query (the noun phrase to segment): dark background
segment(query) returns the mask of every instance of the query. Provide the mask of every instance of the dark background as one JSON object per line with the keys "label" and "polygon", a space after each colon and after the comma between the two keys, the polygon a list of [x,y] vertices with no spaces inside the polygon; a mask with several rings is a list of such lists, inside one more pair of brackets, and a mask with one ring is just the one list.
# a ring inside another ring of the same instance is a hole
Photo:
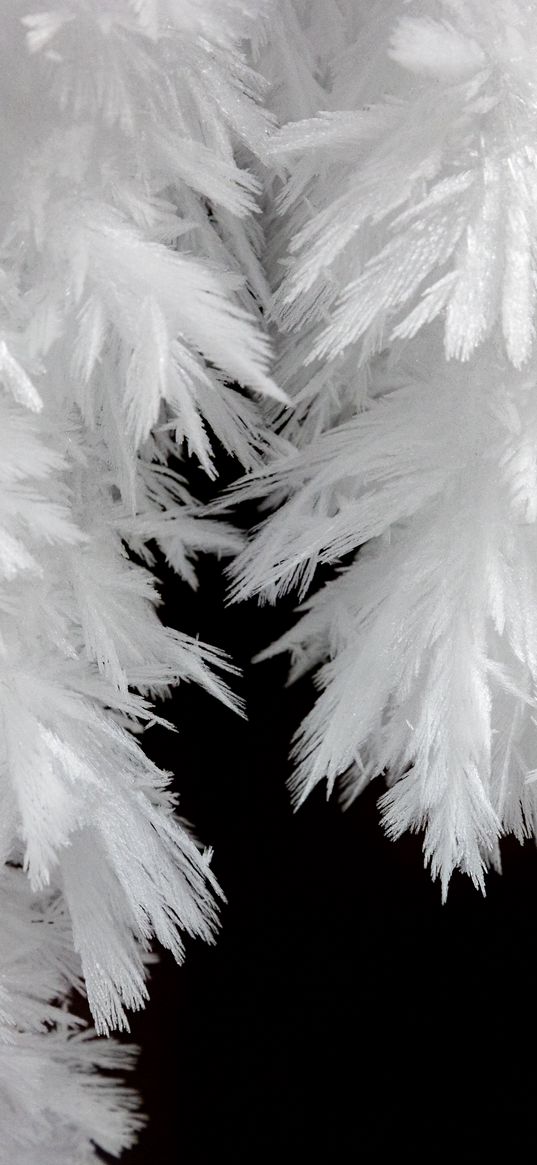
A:
{"label": "dark background", "polygon": [[296,815],[292,813],[286,788],[289,739],[314,696],[309,679],[286,690],[284,659],[252,666],[249,658],[287,627],[294,603],[286,600],[276,609],[251,603],[226,608],[222,563],[200,559],[200,589],[196,595],[161,568],[165,597],[164,620],[225,648],[245,672],[237,687],[247,699],[249,722],[242,721],[199,690],[183,685],[162,711],[180,727],[179,735],[152,729],[145,741],[154,759],[176,773],[182,813],[194,823],[199,837],[215,849],[213,868],[227,896],[217,945],[188,942],[186,964],[179,970],[165,954],[152,973],[150,1005],[132,1020],[132,1035],[142,1048],[136,1079],[150,1121],[136,1148],[122,1159],[128,1164],[276,1161],[285,1155],[297,1161],[426,1160],[534,1160],[537,1134],[536,1073],[533,1056],[537,959],[537,854],[533,845],[503,844],[504,876],[490,873],[485,899],[461,875],[453,878],[446,907],[423,865],[420,839],[412,836],[392,844],[382,834],[376,804],[382,784],[373,785],[345,814],[318,789]]}

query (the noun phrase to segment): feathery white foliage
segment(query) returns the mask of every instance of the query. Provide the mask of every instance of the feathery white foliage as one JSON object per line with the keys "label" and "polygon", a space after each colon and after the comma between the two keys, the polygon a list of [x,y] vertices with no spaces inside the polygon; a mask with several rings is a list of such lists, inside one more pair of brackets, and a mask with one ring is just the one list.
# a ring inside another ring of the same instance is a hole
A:
{"label": "feathery white foliage", "polygon": [[21,871],[5,867],[0,882],[0,905],[2,921],[2,940],[0,956],[0,1119],[2,1130],[0,1160],[7,1165],[14,1161],[30,1165],[59,1162],[63,1165],[83,1165],[94,1160],[95,1145],[116,1156],[133,1142],[141,1119],[134,1113],[135,1097],[111,1073],[130,1069],[133,1051],[110,1041],[97,1041],[91,1032],[83,1032],[83,1022],[65,1008],[65,995],[73,988],[81,989],[79,962],[74,952],[68,915],[58,891],[34,895]]}
{"label": "feathery white foliage", "polygon": [[14,1045],[5,1048],[0,1045],[0,1070],[5,1087],[0,1098],[0,1117],[3,1133],[0,1161],[6,1164],[16,1161],[24,1165],[88,1165],[96,1159],[95,1146],[116,1157],[133,1144],[141,1122],[132,1111],[135,1099],[131,1091],[120,1084],[110,1073],[130,1068],[128,1051],[112,1041],[104,1041],[81,1034],[72,1034],[59,1030],[40,1035],[25,1034],[20,1036]]}
{"label": "feathery white foliage", "polygon": [[537,625],[534,614],[537,579],[536,505],[537,459],[536,368],[516,374],[490,345],[469,365],[443,361],[438,335],[429,332],[402,352],[385,371],[380,397],[358,416],[246,481],[236,492],[266,497],[285,489],[293,495],[266,523],[234,565],[237,597],[260,592],[271,598],[297,581],[305,590],[318,563],[335,563],[367,542],[350,566],[305,603],[300,622],[264,655],[290,649],[296,675],[319,664],[320,696],[298,735],[293,793],[299,802],[319,780],[343,777],[346,801],[369,780],[385,770],[393,786],[384,799],[385,820],[390,834],[425,826],[425,854],[445,890],[454,867],[463,868],[479,886],[502,833],[512,830],[521,839],[536,829],[534,786],[523,783],[526,774],[537,767],[536,700]]}
{"label": "feathery white foliage", "polygon": [[[281,0],[271,22],[267,42],[260,53],[260,66],[270,83],[268,100],[284,127],[269,138],[267,156],[270,167],[265,170],[264,212],[267,243],[264,260],[270,287],[279,289],[270,307],[276,356],[274,378],[292,401],[292,410],[275,401],[264,410],[269,420],[294,443],[303,446],[340,419],[352,414],[368,391],[369,379],[365,366],[356,376],[356,355],[352,350],[331,361],[311,356],[321,335],[334,290],[330,280],[315,287],[315,313],[310,313],[309,296],[292,306],[300,316],[300,327],[288,332],[286,315],[279,309],[279,301],[290,274],[289,246],[314,221],[316,210],[330,202],[348,168],[348,150],[342,156],[341,173],[335,169],[333,157],[323,148],[324,141],[317,112],[339,101],[363,102],[362,89],[357,89],[370,65],[376,79],[379,72],[377,37],[370,35],[358,63],[352,59],[379,7],[348,0],[323,0],[314,4],[300,0]],[[345,115],[347,127],[353,120],[353,113]]]}
{"label": "feathery white foliage", "polygon": [[[34,0],[5,0],[0,45],[0,96],[4,113],[0,189],[0,871],[0,1158],[8,1162],[90,1165],[96,1146],[116,1156],[132,1141],[139,1125],[131,1093],[108,1073],[128,1067],[130,1053],[85,1032],[66,1004],[71,990],[86,992],[98,1034],[128,1027],[128,1012],[145,1002],[148,953],[155,938],[181,961],[185,934],[213,939],[219,892],[205,854],[177,816],[168,778],[143,752],[143,730],[160,721],[153,703],[180,682],[195,682],[240,711],[223,678],[234,669],[216,650],[160,623],[154,548],[193,587],[197,554],[235,555],[233,595],[270,598],[295,585],[304,600],[298,624],[263,654],[291,651],[291,677],[318,667],[319,697],[296,737],[293,795],[298,803],[321,780],[341,781],[345,803],[381,772],[389,778],[382,811],[389,834],[423,828],[426,858],[446,893],[453,869],[463,869],[480,888],[504,832],[523,838],[537,833],[537,619],[537,367],[534,343],[537,275],[537,14],[531,0],[238,0]],[[233,493],[277,507],[245,547],[229,523],[202,509],[169,459],[184,452],[213,477],[215,444],[234,456],[248,473]],[[318,565],[338,567],[332,580],[306,597]]]}
{"label": "feathery white foliage", "polygon": [[[331,0],[324,13],[338,33],[309,46],[318,90],[301,116],[290,109],[267,149],[276,177],[269,178],[268,272],[275,291],[270,312],[278,353],[275,374],[295,408],[272,407],[280,454],[236,485],[234,500],[256,497],[277,511],[262,523],[232,568],[234,598],[257,594],[268,600],[295,586],[304,599],[320,565],[338,568],[333,579],[305,600],[298,624],[262,655],[291,651],[291,677],[316,667],[319,697],[296,737],[293,794],[298,803],[320,780],[341,781],[346,803],[374,777],[384,773],[390,786],[381,803],[387,831],[425,830],[425,856],[445,893],[453,870],[459,867],[483,889],[485,867],[499,862],[498,842],[503,833],[535,837],[536,546],[537,498],[536,364],[534,347],[537,228],[535,212],[537,130],[536,9],[530,0],[421,0]],[[304,38],[313,33],[298,0],[293,6]]]}
{"label": "feathery white foliage", "polygon": [[168,777],[143,754],[143,730],[159,720],[151,703],[182,681],[200,684],[231,707],[241,709],[221,676],[234,670],[218,651],[160,623],[158,589],[151,573],[155,546],[191,586],[198,553],[235,554],[241,541],[227,523],[207,518],[168,459],[185,451],[214,476],[213,447],[217,441],[246,467],[257,466],[264,448],[256,402],[232,384],[285,401],[269,374],[270,349],[260,309],[268,293],[260,261],[259,181],[254,172],[274,123],[261,104],[265,86],[246,59],[244,41],[267,15],[267,0],[40,0],[6,0],[1,9],[0,88],[3,116],[0,216],[0,801],[0,918],[0,1088],[1,1160],[86,1165],[97,1146],[114,1155],[131,1142],[138,1126],[131,1096],[107,1072],[128,1063],[129,1054],[78,1033],[64,1002],[72,987],[86,992],[99,1034],[128,1026],[127,1011],[145,1002],[147,953],[154,938],[182,960],[184,933],[212,940],[219,891],[204,854],[175,813]]}
{"label": "feathery white foliage", "polygon": [[[334,84],[324,111],[297,125],[286,126],[271,140],[271,155],[280,163],[293,160],[288,200],[316,186],[306,221],[298,213],[290,248],[296,257],[279,290],[275,303],[282,325],[292,328],[314,318],[320,325],[305,360],[337,358],[358,340],[363,342],[362,358],[396,337],[410,337],[441,313],[445,318],[446,355],[467,359],[498,325],[510,360],[519,368],[531,355],[534,334],[537,227],[534,211],[536,181],[535,96],[535,49],[537,34],[533,5],[524,0],[483,5],[476,0],[430,0],[428,4],[387,5],[381,20],[393,67],[384,71],[385,92],[378,92],[378,80],[355,93],[356,107],[344,107],[345,85]],[[368,62],[359,36],[357,67]],[[375,34],[381,25],[376,5],[370,19]]]}

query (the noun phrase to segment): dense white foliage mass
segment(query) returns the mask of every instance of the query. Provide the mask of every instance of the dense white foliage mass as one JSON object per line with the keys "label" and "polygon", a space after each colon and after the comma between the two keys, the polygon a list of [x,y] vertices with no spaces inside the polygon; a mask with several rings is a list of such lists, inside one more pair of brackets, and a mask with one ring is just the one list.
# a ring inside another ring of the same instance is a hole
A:
{"label": "dense white foliage mass", "polygon": [[[299,622],[263,653],[291,652],[291,678],[315,668],[319,695],[296,738],[293,795],[298,804],[321,779],[340,786],[346,804],[378,775],[388,779],[381,810],[389,835],[423,829],[425,856],[445,895],[452,872],[460,868],[480,887],[506,832],[523,839],[537,833],[537,2],[531,0],[121,0],[0,0],[0,98],[3,117],[0,222],[0,1158],[10,1165],[90,1165],[97,1147],[118,1156],[141,1124],[134,1097],[117,1078],[132,1054],[105,1037],[146,1001],[148,953],[155,939],[182,960],[184,934],[213,939],[220,893],[205,854],[177,816],[168,778],[143,752],[143,730],[159,719],[154,703],[180,681],[192,681],[240,709],[225,680],[234,667],[215,649],[161,623],[154,547],[190,586],[202,551],[232,557],[232,596],[269,599],[294,586],[302,601]],[[218,447],[235,457],[244,475],[224,502],[204,511],[170,460],[190,456],[213,478]],[[245,545],[223,510],[248,497],[262,501],[262,521]],[[75,992],[86,993],[96,1031],[82,1032]],[[328,583],[316,584],[317,566],[333,567]]]}
{"label": "dense white foliage mass", "polygon": [[0,185],[0,813],[0,1127],[0,1159],[11,1165],[87,1165],[98,1146],[114,1155],[131,1142],[138,1125],[131,1096],[108,1070],[130,1066],[127,1051],[78,1031],[80,1023],[63,1002],[74,988],[86,993],[98,1034],[128,1027],[128,1012],[146,1001],[146,953],[155,939],[183,959],[183,933],[213,938],[219,892],[204,854],[175,813],[168,777],[146,758],[140,733],[157,719],[152,702],[180,681],[194,681],[237,708],[223,676],[233,668],[215,649],[161,624],[157,611],[159,596],[151,571],[154,544],[185,580],[194,585],[197,553],[235,554],[241,541],[228,523],[207,518],[168,460],[184,449],[212,476],[214,446],[220,443],[248,469],[258,464],[265,444],[254,398],[234,385],[285,400],[269,375],[270,348],[259,309],[269,294],[260,262],[257,162],[274,122],[260,102],[265,87],[244,54],[245,39],[265,16],[266,2],[230,0],[60,0],[60,4],[1,0],[0,89],[3,128]]}

